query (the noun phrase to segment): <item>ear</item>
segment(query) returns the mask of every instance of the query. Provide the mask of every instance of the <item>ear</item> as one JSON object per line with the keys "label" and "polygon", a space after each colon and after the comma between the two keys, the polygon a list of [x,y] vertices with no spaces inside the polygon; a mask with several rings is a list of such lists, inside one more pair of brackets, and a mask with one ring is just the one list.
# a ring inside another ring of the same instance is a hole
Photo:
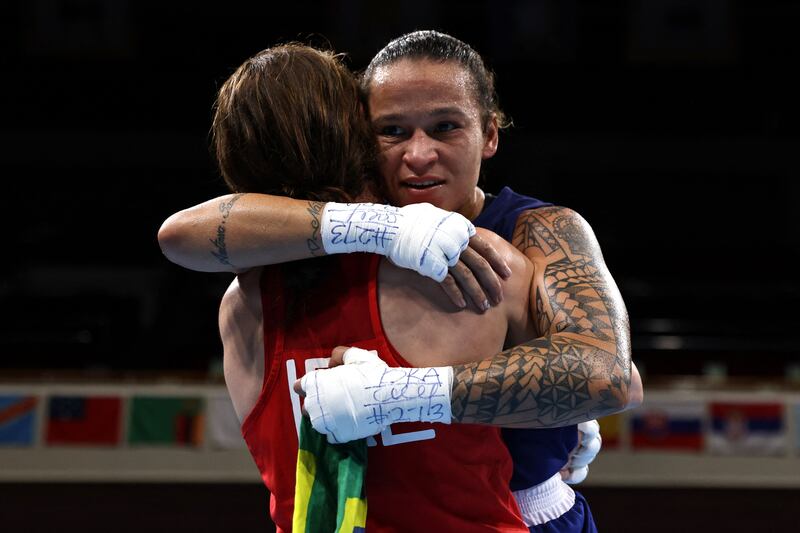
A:
{"label": "ear", "polygon": [[484,131],[484,144],[482,152],[482,159],[487,159],[493,157],[497,151],[499,139],[499,128],[496,114],[493,112]]}

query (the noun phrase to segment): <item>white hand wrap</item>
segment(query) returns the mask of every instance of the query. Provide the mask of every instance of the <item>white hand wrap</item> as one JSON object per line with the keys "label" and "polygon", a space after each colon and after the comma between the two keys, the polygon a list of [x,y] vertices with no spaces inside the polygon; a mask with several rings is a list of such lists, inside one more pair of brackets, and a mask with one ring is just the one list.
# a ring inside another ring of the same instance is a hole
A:
{"label": "white hand wrap", "polygon": [[578,424],[578,429],[582,434],[581,439],[576,448],[571,455],[567,466],[570,473],[569,477],[565,481],[566,483],[575,484],[582,482],[588,475],[588,466],[595,458],[601,449],[602,443],[602,439],[600,433],[599,423],[595,420],[592,420]]}
{"label": "white hand wrap", "polygon": [[451,367],[417,368],[388,367],[378,356],[376,351],[367,351],[357,348],[350,348],[344,353],[345,364],[337,367],[309,372],[301,380],[301,386],[306,395],[304,405],[314,428],[325,435],[330,443],[342,443],[377,434],[393,423],[421,421],[451,423],[451,392],[453,375]]}
{"label": "white hand wrap", "polygon": [[321,222],[321,238],[327,254],[341,253],[366,252],[384,255],[398,266],[414,270],[423,275],[441,282],[447,274],[448,268],[456,264],[460,255],[468,245],[469,240],[476,232],[472,223],[460,214],[446,211],[426,203],[414,204],[399,208],[387,205],[363,203],[348,204],[328,202],[323,212]]}

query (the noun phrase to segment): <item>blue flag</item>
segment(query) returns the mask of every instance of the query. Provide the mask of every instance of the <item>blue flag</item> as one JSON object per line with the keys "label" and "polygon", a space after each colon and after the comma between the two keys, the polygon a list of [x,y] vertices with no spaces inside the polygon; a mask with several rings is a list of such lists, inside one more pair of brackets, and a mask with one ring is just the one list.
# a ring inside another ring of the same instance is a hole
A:
{"label": "blue flag", "polygon": [[37,398],[28,396],[14,395],[1,395],[0,400],[0,446],[19,446],[23,447],[32,446],[34,442]]}

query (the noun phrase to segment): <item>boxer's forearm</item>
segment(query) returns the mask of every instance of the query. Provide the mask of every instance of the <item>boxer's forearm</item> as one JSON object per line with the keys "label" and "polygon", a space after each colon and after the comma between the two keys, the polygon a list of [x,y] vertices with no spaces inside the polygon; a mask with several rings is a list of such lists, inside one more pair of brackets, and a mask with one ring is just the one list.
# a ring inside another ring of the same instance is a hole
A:
{"label": "boxer's forearm", "polygon": [[216,199],[175,214],[166,221],[159,232],[159,242],[165,254],[171,261],[191,269],[203,271],[240,271],[257,266],[282,263],[325,254],[368,252],[386,256],[397,266],[410,269],[441,282],[446,278],[449,267],[454,266],[476,232],[472,223],[460,214],[446,211],[426,203],[397,207],[371,203],[321,203],[257,194],[237,194]]}
{"label": "boxer's forearm", "polygon": [[164,254],[171,261],[192,270],[214,272],[243,270],[257,266],[287,262],[325,254],[320,239],[320,218],[325,203],[291,199],[284,197],[249,193],[222,196],[174,214],[165,221],[159,231],[158,240]]}
{"label": "boxer's forearm", "polygon": [[452,411],[455,420],[513,427],[545,427],[564,426],[618,412],[641,400],[641,380],[631,382],[631,357],[628,321],[624,303],[603,259],[599,245],[588,223],[574,211],[561,207],[548,207],[523,213],[518,220],[513,244],[528,257],[535,266],[530,303],[541,336],[480,362],[454,368]]}
{"label": "boxer's forearm", "polygon": [[565,426],[622,411],[629,404],[629,391],[631,376],[629,355],[609,352],[584,341],[579,333],[563,332],[531,341],[505,351],[488,360],[453,367],[453,388],[451,403],[453,420],[463,423],[478,423],[505,427],[536,428]]}

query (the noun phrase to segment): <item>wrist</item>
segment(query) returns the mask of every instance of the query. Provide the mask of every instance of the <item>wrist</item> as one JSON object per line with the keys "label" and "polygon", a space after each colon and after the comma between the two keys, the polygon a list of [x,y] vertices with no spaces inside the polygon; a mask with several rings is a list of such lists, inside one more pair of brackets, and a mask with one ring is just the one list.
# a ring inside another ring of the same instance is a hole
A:
{"label": "wrist", "polygon": [[452,421],[451,404],[451,395],[453,375],[452,367],[407,368],[401,367],[386,368],[376,385],[372,387],[370,402],[367,406],[371,411],[370,415],[384,428],[394,423],[405,422],[436,422],[448,424]]}
{"label": "wrist", "polygon": [[375,351],[368,351],[357,348],[349,348],[344,354],[344,364],[333,368],[310,372],[301,379],[301,387],[306,396],[304,405],[316,430],[327,435],[330,443],[341,443],[379,433],[393,423],[404,422],[436,422],[449,424],[453,420],[450,407],[453,376],[453,367],[411,368],[389,367],[380,359]]}
{"label": "wrist", "polygon": [[321,219],[321,237],[324,250],[327,254],[365,252],[388,255],[393,241],[398,231],[398,223],[403,216],[396,207],[379,204],[363,203],[346,203],[328,202],[325,206]]}

